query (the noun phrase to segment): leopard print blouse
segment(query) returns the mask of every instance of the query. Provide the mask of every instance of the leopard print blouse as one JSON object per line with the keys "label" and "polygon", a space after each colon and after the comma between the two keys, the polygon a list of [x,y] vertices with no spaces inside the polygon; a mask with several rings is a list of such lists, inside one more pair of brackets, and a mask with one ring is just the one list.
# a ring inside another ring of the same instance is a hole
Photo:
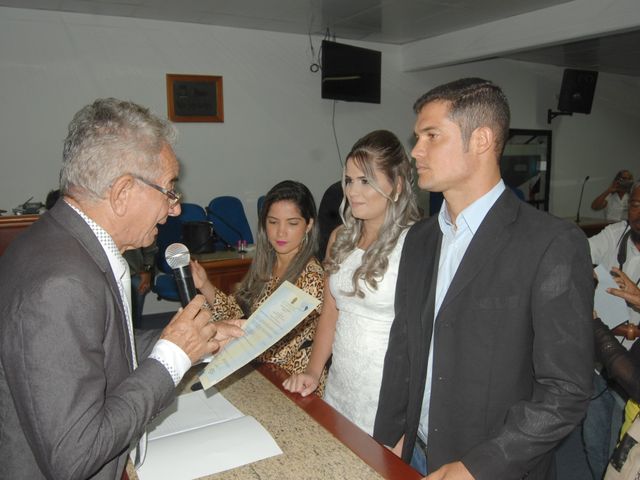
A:
{"label": "leopard print blouse", "polygon": [[[310,314],[295,328],[257,358],[257,362],[277,364],[290,374],[303,373],[309,361],[313,341],[322,304],[320,304],[315,311]],[[323,266],[313,257],[307,264],[296,281],[295,285],[304,291],[321,300],[323,299],[324,279]],[[211,306],[215,320],[243,318],[243,313],[234,296],[225,294],[216,288],[215,300]],[[266,285],[260,297],[252,311],[258,308],[275,289],[279,281],[278,277],[272,277]],[[315,393],[322,397],[327,372],[325,368],[321,376],[319,386]]]}

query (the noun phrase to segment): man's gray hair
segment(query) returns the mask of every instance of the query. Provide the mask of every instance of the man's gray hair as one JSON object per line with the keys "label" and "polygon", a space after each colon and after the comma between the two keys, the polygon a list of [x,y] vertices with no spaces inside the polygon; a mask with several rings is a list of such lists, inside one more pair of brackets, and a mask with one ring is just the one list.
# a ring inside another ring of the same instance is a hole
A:
{"label": "man's gray hair", "polygon": [[161,174],[161,164],[159,153],[165,145],[174,146],[177,132],[171,123],[152,114],[148,109],[129,101],[108,98],[97,100],[78,111],[69,125],[63,149],[63,163],[60,175],[60,187],[63,194],[79,197],[97,199],[104,198],[106,192],[117,178],[126,174],[131,174],[151,181]]}

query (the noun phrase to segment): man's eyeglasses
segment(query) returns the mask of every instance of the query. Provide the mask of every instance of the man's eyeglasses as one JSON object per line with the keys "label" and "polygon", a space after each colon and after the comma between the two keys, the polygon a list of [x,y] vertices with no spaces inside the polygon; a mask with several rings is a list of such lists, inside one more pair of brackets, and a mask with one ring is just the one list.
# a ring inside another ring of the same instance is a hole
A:
{"label": "man's eyeglasses", "polygon": [[169,204],[170,208],[171,208],[178,204],[183,195],[174,189],[170,190],[148,181],[142,177],[134,175],[134,177],[142,182],[147,185],[155,189],[163,194],[167,197]]}

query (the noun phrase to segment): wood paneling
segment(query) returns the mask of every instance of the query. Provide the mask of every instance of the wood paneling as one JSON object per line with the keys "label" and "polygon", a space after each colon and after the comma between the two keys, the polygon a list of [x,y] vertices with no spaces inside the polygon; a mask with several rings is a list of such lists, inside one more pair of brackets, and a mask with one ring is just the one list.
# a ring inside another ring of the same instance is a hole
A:
{"label": "wood paneling", "polygon": [[19,215],[17,216],[0,216],[0,255],[2,255],[10,243],[21,233],[35,222],[39,217],[39,215]]}
{"label": "wood paneling", "polygon": [[231,293],[237,283],[241,281],[247,273],[252,261],[252,255],[248,254],[239,254],[233,251],[223,251],[209,254],[194,254],[193,258],[197,260],[205,270],[209,279],[217,288],[226,293]]}

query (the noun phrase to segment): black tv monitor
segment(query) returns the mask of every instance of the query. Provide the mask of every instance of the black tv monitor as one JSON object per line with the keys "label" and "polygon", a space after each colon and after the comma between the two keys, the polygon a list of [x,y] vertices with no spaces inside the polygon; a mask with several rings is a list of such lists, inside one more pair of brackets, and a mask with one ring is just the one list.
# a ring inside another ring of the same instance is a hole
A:
{"label": "black tv monitor", "polygon": [[327,99],[380,104],[381,76],[381,52],[325,40],[322,43],[322,76],[321,97]]}

